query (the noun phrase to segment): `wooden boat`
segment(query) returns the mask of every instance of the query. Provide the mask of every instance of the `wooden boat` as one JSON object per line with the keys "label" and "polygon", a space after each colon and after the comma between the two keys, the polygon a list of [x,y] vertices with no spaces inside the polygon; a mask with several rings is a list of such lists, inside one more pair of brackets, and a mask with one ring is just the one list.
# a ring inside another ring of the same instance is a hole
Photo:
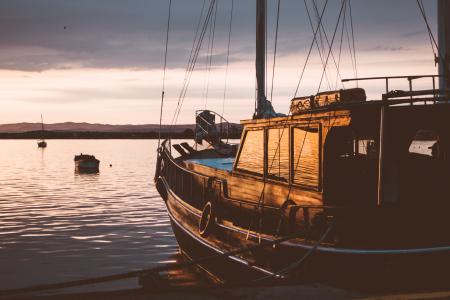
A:
{"label": "wooden boat", "polygon": [[82,154],[74,156],[75,166],[76,170],[82,172],[97,172],[99,171],[99,167],[100,161],[96,159],[94,155],[90,155],[81,153]]}
{"label": "wooden boat", "polygon": [[[450,177],[450,131],[447,124],[450,114],[449,97],[435,87],[435,80],[439,75],[363,78],[357,80],[386,80],[386,90],[380,99],[367,101],[363,89],[331,91],[311,96],[292,99],[290,116],[281,116],[274,113],[264,94],[264,55],[265,1],[257,0],[257,66],[258,100],[255,118],[241,121],[244,127],[238,151],[224,139],[223,122],[215,124],[218,115],[210,111],[197,112],[196,139],[212,146],[202,149],[165,140],[159,149],[154,183],[166,205],[175,235],[182,250],[191,260],[276,241],[283,237],[294,236],[272,247],[262,247],[202,262],[200,266],[221,282],[250,281],[272,278],[342,279],[349,278],[354,282],[362,281],[377,282],[386,281],[411,283],[413,279],[445,280],[450,268],[450,200],[450,186],[446,183]],[[434,87],[428,90],[389,91],[388,84],[391,79],[405,78],[410,81],[430,77]],[[432,131],[439,155],[415,154],[410,145],[419,141],[423,130]]]}
{"label": "wooden boat", "polygon": [[41,115],[41,138],[42,136],[41,140],[38,141],[38,147],[41,148],[46,148],[47,146],[47,144],[45,140],[44,139],[44,126],[42,114]]}

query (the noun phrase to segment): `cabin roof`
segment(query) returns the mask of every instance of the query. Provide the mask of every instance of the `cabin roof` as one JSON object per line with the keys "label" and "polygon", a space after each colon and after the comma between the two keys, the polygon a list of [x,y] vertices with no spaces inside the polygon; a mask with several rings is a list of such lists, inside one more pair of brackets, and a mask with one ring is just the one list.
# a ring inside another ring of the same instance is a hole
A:
{"label": "cabin roof", "polygon": [[303,111],[300,113],[293,115],[263,119],[253,119],[241,120],[241,125],[275,125],[288,122],[316,119],[327,119],[331,117],[335,118],[340,116],[345,117],[362,115],[379,111],[382,105],[386,105],[391,109],[402,113],[433,110],[437,108],[450,108],[450,103],[446,102],[432,103],[430,100],[426,105],[423,99],[400,99],[387,101],[377,100],[373,100],[362,102],[340,103],[336,103],[326,106]]}

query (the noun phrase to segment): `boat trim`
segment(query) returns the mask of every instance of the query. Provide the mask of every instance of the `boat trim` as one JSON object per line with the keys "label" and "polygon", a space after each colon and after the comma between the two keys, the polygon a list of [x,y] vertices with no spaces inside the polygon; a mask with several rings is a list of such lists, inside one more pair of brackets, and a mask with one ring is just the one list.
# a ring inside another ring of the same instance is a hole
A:
{"label": "boat trim", "polygon": [[[313,248],[317,248],[314,250],[326,253],[343,254],[370,255],[389,255],[410,254],[439,253],[450,252],[450,246],[430,247],[422,248],[400,249],[362,249],[340,248],[320,246],[316,247],[308,245],[295,243],[288,241],[280,243],[280,245],[299,248],[306,250],[310,250]],[[234,231],[246,236],[248,235],[254,238],[263,240],[267,242],[272,242],[273,239],[268,238],[251,233],[238,228],[228,226],[217,222],[217,225],[228,230]],[[187,206],[188,204],[172,191],[163,177],[163,181],[167,189],[174,198],[178,202],[192,213],[199,217],[200,215]],[[223,252],[215,248],[211,248],[222,254]],[[178,226],[184,229],[178,222],[177,223]],[[205,243],[196,237],[195,238],[203,243]],[[168,209],[169,215],[172,215],[169,210]],[[243,263],[248,264],[245,260]],[[211,247],[209,244],[205,244]],[[241,259],[237,258],[235,259],[239,260]],[[257,268],[259,267],[253,266],[251,266]],[[193,233],[188,232],[192,235]]]}
{"label": "boat trim", "polygon": [[[216,252],[223,255],[223,254],[227,253],[225,252],[216,248],[211,245],[200,239],[194,234],[190,231],[182,226],[176,219],[170,211],[170,209],[168,209],[168,214],[170,218],[177,226],[179,228],[182,230],[192,238],[194,239],[203,245]],[[278,275],[263,268],[253,265],[247,261],[242,259],[235,256],[227,256],[228,258],[244,265],[248,267],[256,270],[267,275],[280,277]]]}

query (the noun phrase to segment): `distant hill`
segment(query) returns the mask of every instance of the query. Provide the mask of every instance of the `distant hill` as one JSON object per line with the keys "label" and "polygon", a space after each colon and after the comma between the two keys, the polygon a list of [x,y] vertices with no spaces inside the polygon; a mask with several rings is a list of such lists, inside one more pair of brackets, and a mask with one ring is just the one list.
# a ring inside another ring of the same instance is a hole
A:
{"label": "distant hill", "polygon": [[[123,125],[99,124],[86,123],[64,122],[65,123],[44,124],[45,132],[41,132],[41,123],[28,123],[0,124],[0,139],[36,139],[40,138],[51,139],[109,139],[113,138],[126,139],[130,138],[137,139],[154,139],[159,137],[159,124],[154,124],[132,125],[131,124]],[[181,125],[163,125],[161,129],[161,137],[183,138],[190,139],[194,137],[195,124],[183,124]],[[239,124],[232,124],[229,133],[229,137],[234,139],[239,138],[243,127]]]}
{"label": "distant hill", "polygon": [[[159,128],[159,124],[153,124],[133,125],[129,124],[125,125],[97,124],[87,123],[63,122],[65,123],[44,124],[45,129],[46,131],[65,132],[127,132],[131,133],[138,132],[158,132]],[[41,123],[15,123],[13,124],[0,124],[0,133],[21,133],[41,130]],[[187,129],[194,130],[195,126],[194,124],[184,124],[180,125],[162,125],[162,132],[172,132],[174,133],[183,132]]]}

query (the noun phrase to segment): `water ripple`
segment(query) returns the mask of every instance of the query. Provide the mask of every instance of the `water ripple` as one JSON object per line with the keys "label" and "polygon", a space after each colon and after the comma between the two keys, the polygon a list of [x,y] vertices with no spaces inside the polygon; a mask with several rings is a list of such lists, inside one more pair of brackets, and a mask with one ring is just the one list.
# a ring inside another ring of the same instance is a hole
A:
{"label": "water ripple", "polygon": [[[121,271],[137,269],[170,261],[177,248],[163,202],[157,193],[152,181],[154,167],[156,142],[145,140],[49,140],[47,149],[38,149],[34,140],[0,140],[0,236],[0,288],[10,288],[109,274]],[[95,154],[101,161],[99,174],[78,174],[74,172],[73,155],[80,152]],[[126,287],[132,287],[135,283],[127,280]]]}

